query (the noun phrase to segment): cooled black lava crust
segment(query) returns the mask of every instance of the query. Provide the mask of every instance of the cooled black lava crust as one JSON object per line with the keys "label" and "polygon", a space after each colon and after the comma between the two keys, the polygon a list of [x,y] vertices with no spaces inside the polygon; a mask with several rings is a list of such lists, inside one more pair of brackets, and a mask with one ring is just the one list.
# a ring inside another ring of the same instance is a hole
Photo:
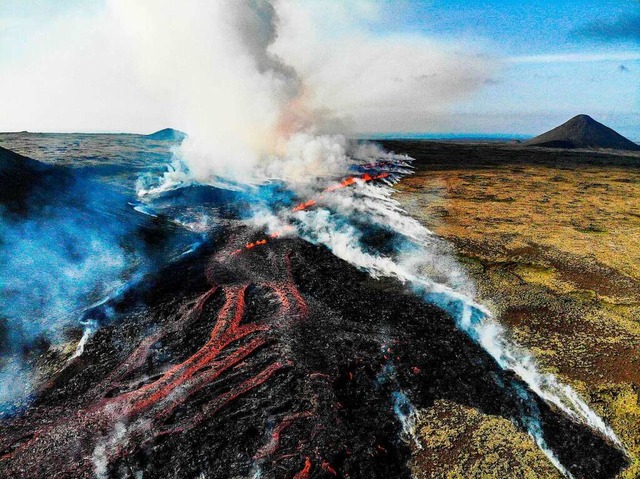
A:
{"label": "cooled black lava crust", "polygon": [[[327,249],[291,239],[280,239],[233,256],[227,253],[254,236],[251,231],[230,230],[189,257],[162,270],[109,306],[116,316],[89,340],[84,351],[41,390],[29,411],[0,426],[0,476],[33,478],[114,476],[133,477],[141,470],[145,478],[196,477],[218,478],[251,477],[259,470],[262,478],[409,478],[410,444],[402,437],[396,393],[402,391],[418,409],[429,407],[435,400],[446,399],[511,419],[521,427],[524,406],[516,390],[526,386],[498,367],[494,360],[456,328],[448,314],[422,300],[395,279],[374,279],[331,254]],[[547,444],[576,478],[612,478],[627,464],[624,454],[588,428],[575,423],[540,401],[539,406]],[[222,332],[222,322],[235,336]]]}

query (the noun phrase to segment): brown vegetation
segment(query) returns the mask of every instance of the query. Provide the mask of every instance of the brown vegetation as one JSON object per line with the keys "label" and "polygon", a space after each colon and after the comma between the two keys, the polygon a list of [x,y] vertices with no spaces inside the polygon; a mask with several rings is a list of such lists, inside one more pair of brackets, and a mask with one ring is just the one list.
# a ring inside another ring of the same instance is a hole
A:
{"label": "brown vegetation", "polygon": [[[457,253],[476,282],[481,300],[490,306],[510,328],[515,340],[535,353],[541,367],[573,386],[614,429],[631,455],[632,465],[619,476],[625,479],[640,477],[640,208],[640,158],[581,152],[552,153],[514,146],[413,144],[403,150],[416,157],[416,174],[400,182],[397,198],[409,213],[456,246]],[[423,437],[427,447],[415,459],[435,477],[503,477],[490,459],[496,454],[509,458],[510,477],[554,477],[531,449],[529,437],[508,432],[513,441],[503,441],[511,424],[469,410],[461,415],[459,405],[438,405],[424,413]],[[444,435],[449,443],[434,448],[432,443]],[[467,445],[456,448],[462,434]],[[484,439],[478,442],[475,438],[482,432]],[[394,144],[395,151],[402,151],[401,145]],[[456,453],[456,459],[446,459]]]}

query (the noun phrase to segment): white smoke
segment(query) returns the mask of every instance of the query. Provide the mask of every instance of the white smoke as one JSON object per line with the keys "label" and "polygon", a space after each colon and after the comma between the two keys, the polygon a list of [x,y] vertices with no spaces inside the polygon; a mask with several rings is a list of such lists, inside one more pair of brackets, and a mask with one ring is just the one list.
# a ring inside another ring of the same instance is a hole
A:
{"label": "white smoke", "polygon": [[109,460],[112,455],[113,451],[123,447],[127,441],[127,427],[123,422],[119,422],[114,425],[112,432],[98,442],[93,451],[91,458],[94,468],[95,475],[97,479],[107,479],[109,476],[108,472]]}
{"label": "white smoke", "polygon": [[36,375],[30,366],[20,358],[14,355],[6,358],[2,358],[0,365],[0,403],[3,407],[0,410],[0,418],[3,418],[23,409],[29,404],[28,395],[32,393]]}
{"label": "white smoke", "polygon": [[[436,41],[421,33],[406,34],[398,27],[390,29],[384,19],[403,10],[398,4],[368,0],[336,1],[248,0],[226,1],[190,0],[106,0],[103,8],[66,7],[60,15],[33,25],[20,37],[15,61],[7,63],[0,78],[0,101],[3,105],[5,130],[60,131],[150,131],[172,125],[190,134],[163,183],[169,188],[192,181],[209,182],[216,176],[254,180],[266,177],[302,178],[310,175],[329,174],[345,152],[343,137],[324,136],[328,133],[349,134],[348,124],[357,132],[426,128],[435,111],[440,117],[449,106],[482,87],[495,70],[495,61],[461,41]],[[414,125],[406,125],[406,118],[414,118]]]}
{"label": "white smoke", "polygon": [[[491,311],[476,301],[473,284],[452,255],[447,245],[411,219],[403,219],[402,211],[390,198],[391,188],[383,186],[357,186],[343,194],[347,198],[328,200],[333,208],[320,207],[313,210],[296,213],[299,234],[308,241],[326,246],[337,256],[376,277],[392,277],[407,283],[428,301],[436,304],[452,315],[456,325],[493,357],[501,368],[512,371],[537,395],[575,420],[587,425],[607,437],[616,445],[623,447],[613,430],[568,386],[560,384],[553,375],[540,372],[532,356],[507,338],[506,332],[493,316]],[[362,245],[363,231],[356,226],[357,222],[377,225],[381,227],[390,226],[400,235],[410,239],[411,248],[403,247],[396,255],[387,255],[365,250]],[[567,477],[572,476],[545,443],[537,404],[527,391],[520,387],[519,392],[529,410],[522,412],[522,420],[528,432],[553,464]]]}
{"label": "white smoke", "polygon": [[138,77],[170,106],[176,123],[190,135],[177,152],[175,161],[159,184],[143,187],[139,193],[157,192],[193,182],[215,183],[224,178],[245,182],[255,182],[270,178],[300,181],[310,177],[329,176],[345,169],[350,148],[342,133],[354,115],[393,119],[394,113],[382,107],[425,109],[452,101],[479,87],[492,70],[491,61],[484,57],[459,53],[461,49],[425,39],[417,35],[389,35],[379,38],[359,26],[382,15],[382,7],[374,2],[331,3],[254,0],[228,2],[157,0],[137,1],[109,0],[110,12],[123,27],[131,49],[135,52]]}
{"label": "white smoke", "polygon": [[402,425],[401,438],[407,443],[411,442],[418,449],[422,449],[422,445],[419,439],[419,435],[417,431],[418,424],[420,419],[420,415],[417,409],[412,404],[404,391],[400,390],[394,392],[392,396],[394,403],[394,411]]}
{"label": "white smoke", "polygon": [[172,86],[168,92],[179,116],[178,123],[189,131],[189,136],[176,153],[175,160],[159,184],[152,188],[143,187],[139,192],[143,195],[177,187],[194,182],[213,184],[223,178],[245,182],[259,181],[270,178],[293,180],[334,174],[346,170],[348,142],[342,135],[318,134],[327,115],[308,108],[303,83],[296,72],[269,50],[276,38],[277,14],[274,4],[262,0],[226,3],[194,0],[185,4],[168,1],[135,3],[111,0],[113,11],[125,27],[139,55],[140,74],[150,79],[149,88],[157,88],[159,84]]}

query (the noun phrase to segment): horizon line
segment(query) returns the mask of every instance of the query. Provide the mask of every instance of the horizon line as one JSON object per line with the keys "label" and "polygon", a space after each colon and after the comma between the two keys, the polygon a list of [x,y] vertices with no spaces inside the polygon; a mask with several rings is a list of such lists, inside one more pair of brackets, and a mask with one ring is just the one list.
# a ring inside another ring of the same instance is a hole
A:
{"label": "horizon line", "polygon": [[[522,138],[535,136],[532,134],[496,131],[498,132],[452,131],[439,132],[429,131],[405,131],[383,132],[359,132],[348,134],[341,134],[346,137],[361,139],[371,137],[394,136],[392,137],[405,136],[467,136],[478,137],[483,136],[487,137]],[[142,133],[118,131],[32,131],[28,130],[12,131],[0,131],[0,135],[17,135],[22,134],[45,135],[120,135],[143,136],[147,136],[165,129],[161,129],[148,133]]]}

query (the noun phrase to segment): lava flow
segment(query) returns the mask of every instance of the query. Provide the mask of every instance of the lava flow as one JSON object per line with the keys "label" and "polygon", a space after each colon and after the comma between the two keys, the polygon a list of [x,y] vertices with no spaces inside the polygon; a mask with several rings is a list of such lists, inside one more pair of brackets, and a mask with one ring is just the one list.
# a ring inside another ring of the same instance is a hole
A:
{"label": "lava flow", "polygon": [[[323,197],[324,193],[331,192],[354,185],[359,181],[364,183],[389,177],[389,173],[383,172],[372,176],[372,175],[365,173],[359,177],[352,176],[345,179],[339,183],[331,185],[324,189],[319,198]],[[293,208],[293,212],[305,210],[317,204],[317,200],[313,199],[306,200],[308,201],[300,203]]]}
{"label": "lava flow", "polygon": [[[154,437],[186,431],[242,395],[261,385],[280,370],[288,366],[288,360],[282,357],[268,361],[266,365],[251,363],[257,351],[274,341],[273,328],[289,327],[288,322],[305,318],[307,310],[305,302],[290,279],[255,284],[246,282],[221,286],[215,285],[197,298],[193,305],[168,324],[164,329],[145,338],[105,379],[85,393],[82,401],[90,405],[17,439],[10,435],[5,435],[2,442],[2,472],[11,477],[54,477],[72,474],[76,477],[87,475],[92,469],[87,455],[78,458],[78,443],[91,442],[91,438],[102,437],[110,447],[103,452],[109,463],[130,451],[130,444],[149,441]],[[223,304],[217,313],[208,339],[205,344],[185,360],[164,369],[151,378],[139,376],[153,360],[153,350],[169,336],[188,329],[198,322],[217,294],[223,298]],[[219,394],[210,396],[197,413],[187,419],[175,420],[174,414],[184,402],[204,388],[210,386],[225,373],[230,376],[247,375]],[[259,288],[278,305],[267,320],[244,324],[247,290],[250,286]],[[68,460],[61,469],[46,458],[53,451],[76,460]],[[116,424],[126,424],[126,434],[113,442],[110,436]]]}
{"label": "lava flow", "polygon": [[[521,405],[515,380],[457,328],[447,315],[412,294],[396,281],[375,281],[322,248],[284,237],[250,255],[228,256],[224,252],[229,245],[217,242],[163,271],[139,291],[130,293],[111,305],[120,320],[101,329],[87,342],[84,353],[76,358],[41,391],[31,409],[1,426],[0,476],[11,478],[134,477],[141,471],[145,477],[185,477],[342,478],[412,477],[408,465],[412,446],[403,439],[403,418],[397,414],[399,389],[418,409],[444,397],[517,422]],[[588,428],[575,423],[540,401],[540,412],[550,444],[565,464],[571,464],[574,477],[610,478],[625,463],[621,452]],[[389,348],[393,342],[393,380],[389,380]]]}
{"label": "lava flow", "polygon": [[[372,175],[365,173],[359,177],[349,177],[338,183],[325,188],[318,198],[320,199],[324,197],[324,193],[332,192],[355,184],[359,181],[364,183],[376,180],[387,178],[390,176],[388,172],[384,172]],[[273,233],[269,235],[269,239],[263,238],[246,244],[243,248],[238,248],[229,254],[236,255],[245,250],[252,249],[257,246],[261,246],[267,244],[270,239],[274,239],[294,230],[292,226],[285,226],[282,230]],[[291,211],[294,212],[304,211],[316,205],[319,202],[313,198],[296,205]],[[369,167],[375,166],[370,163]]]}
{"label": "lava flow", "polygon": [[[528,388],[457,327],[454,320],[437,306],[427,303],[395,279],[375,279],[332,254],[328,249],[276,234],[266,238],[256,231],[228,226],[220,235],[109,303],[96,307],[96,319],[107,309],[116,317],[86,341],[83,353],[74,358],[38,392],[32,405],[23,413],[0,425],[0,476],[9,478],[168,477],[202,477],[220,479],[235,477],[304,479],[315,478],[412,478],[409,462],[415,442],[406,440],[415,425],[415,412],[440,400],[453,401],[508,420],[527,432],[522,413],[522,393]],[[613,478],[626,463],[625,454],[592,429],[571,419],[533,394],[545,441],[575,478]],[[327,188],[325,193],[363,181],[385,178],[366,174]],[[236,249],[240,238],[245,247]]]}

